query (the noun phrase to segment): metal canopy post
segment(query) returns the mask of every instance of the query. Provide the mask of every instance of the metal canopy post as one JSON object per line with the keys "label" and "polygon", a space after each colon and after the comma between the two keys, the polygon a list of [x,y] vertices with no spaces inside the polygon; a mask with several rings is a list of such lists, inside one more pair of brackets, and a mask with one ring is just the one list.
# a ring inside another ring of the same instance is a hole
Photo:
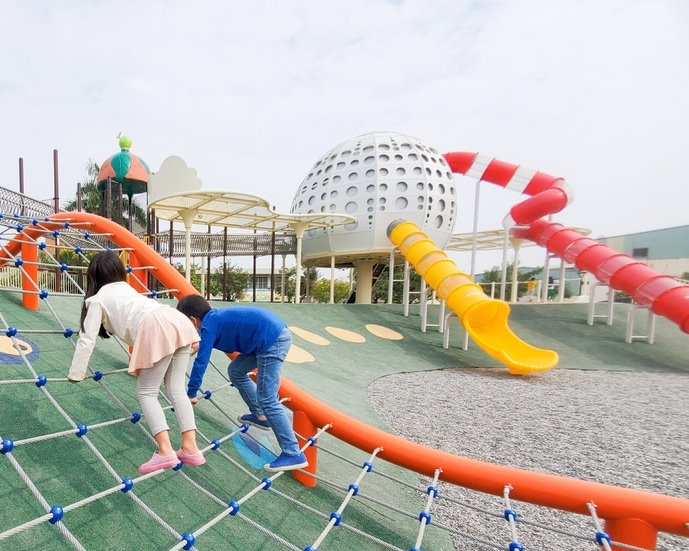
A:
{"label": "metal canopy post", "polygon": [[302,246],[303,236],[308,225],[306,222],[294,222],[292,225],[296,235],[297,244],[296,259],[296,273],[295,296],[295,302],[296,304],[300,303],[301,282],[302,266],[301,268],[302,256]]}
{"label": "metal canopy post", "polygon": [[330,289],[330,304],[334,304],[334,293],[335,271],[335,256],[331,256],[331,266]]}
{"label": "metal canopy post", "polygon": [[193,221],[196,216],[198,211],[195,209],[187,209],[180,212],[183,219],[185,227],[185,277],[190,283],[191,247],[191,230]]}

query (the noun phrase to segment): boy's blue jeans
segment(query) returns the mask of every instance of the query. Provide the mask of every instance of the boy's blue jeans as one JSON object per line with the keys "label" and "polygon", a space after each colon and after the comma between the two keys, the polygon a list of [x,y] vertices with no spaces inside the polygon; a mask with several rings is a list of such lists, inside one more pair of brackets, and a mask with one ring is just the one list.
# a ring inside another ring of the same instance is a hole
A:
{"label": "boy's blue jeans", "polygon": [[[228,365],[228,374],[231,382],[239,392],[243,400],[254,415],[265,415],[276,437],[279,446],[286,455],[295,456],[301,453],[293,430],[284,408],[278,401],[278,390],[280,385],[282,365],[291,345],[291,334],[288,328],[285,328],[274,343],[265,352],[253,354],[240,354]],[[257,367],[256,382],[255,384],[247,374]]]}

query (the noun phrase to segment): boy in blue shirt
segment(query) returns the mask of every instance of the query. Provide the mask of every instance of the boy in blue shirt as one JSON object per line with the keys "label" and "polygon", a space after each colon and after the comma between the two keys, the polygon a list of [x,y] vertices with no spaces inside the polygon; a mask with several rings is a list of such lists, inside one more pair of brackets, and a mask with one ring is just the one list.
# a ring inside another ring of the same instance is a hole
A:
{"label": "boy in blue shirt", "polygon": [[[278,398],[282,366],[291,345],[291,334],[284,321],[270,310],[254,307],[231,307],[215,309],[201,295],[188,295],[179,301],[177,309],[189,318],[200,333],[201,339],[188,384],[187,396],[194,400],[201,385],[213,348],[226,353],[239,352],[238,356],[228,365],[228,376],[251,412],[238,417],[238,421],[265,430],[272,429],[282,452],[274,461],[263,466],[265,470],[273,472],[300,469],[309,465],[306,457],[301,451],[287,415]],[[257,368],[256,383],[251,380],[247,373]]]}

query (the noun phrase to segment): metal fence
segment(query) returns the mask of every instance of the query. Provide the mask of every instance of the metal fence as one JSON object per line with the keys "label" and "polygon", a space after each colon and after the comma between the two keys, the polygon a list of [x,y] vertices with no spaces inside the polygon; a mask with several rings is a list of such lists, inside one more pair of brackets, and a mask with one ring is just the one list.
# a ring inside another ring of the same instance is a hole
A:
{"label": "metal fence", "polygon": [[[230,256],[247,256],[296,255],[296,236],[292,234],[275,234],[273,242],[273,235],[268,233],[260,234],[230,234],[224,235],[224,233],[206,234],[195,232],[190,235],[191,246],[190,257],[217,257],[225,255]],[[185,257],[186,251],[186,233],[174,232],[172,238],[172,255],[170,251],[170,232],[151,235],[148,242],[161,256]],[[142,239],[142,235],[137,235]]]}
{"label": "metal fence", "polygon": [[[50,293],[59,293],[81,295],[83,294],[75,280],[66,273],[55,270],[39,270],[38,277],[38,287],[42,290],[46,290]],[[11,289],[22,289],[22,269],[11,266],[4,266],[0,268],[0,288]]]}

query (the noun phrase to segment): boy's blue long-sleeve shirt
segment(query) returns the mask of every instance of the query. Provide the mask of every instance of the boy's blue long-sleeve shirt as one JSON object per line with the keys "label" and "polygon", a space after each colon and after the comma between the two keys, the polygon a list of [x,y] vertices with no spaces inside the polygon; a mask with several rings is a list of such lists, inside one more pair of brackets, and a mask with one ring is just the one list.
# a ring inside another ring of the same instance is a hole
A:
{"label": "boy's blue long-sleeve shirt", "polygon": [[239,306],[216,309],[211,309],[204,317],[201,324],[200,333],[201,339],[188,384],[188,397],[195,397],[201,385],[212,352],[214,348],[226,353],[237,352],[244,354],[251,354],[263,352],[273,345],[287,324],[279,316],[264,308]]}

